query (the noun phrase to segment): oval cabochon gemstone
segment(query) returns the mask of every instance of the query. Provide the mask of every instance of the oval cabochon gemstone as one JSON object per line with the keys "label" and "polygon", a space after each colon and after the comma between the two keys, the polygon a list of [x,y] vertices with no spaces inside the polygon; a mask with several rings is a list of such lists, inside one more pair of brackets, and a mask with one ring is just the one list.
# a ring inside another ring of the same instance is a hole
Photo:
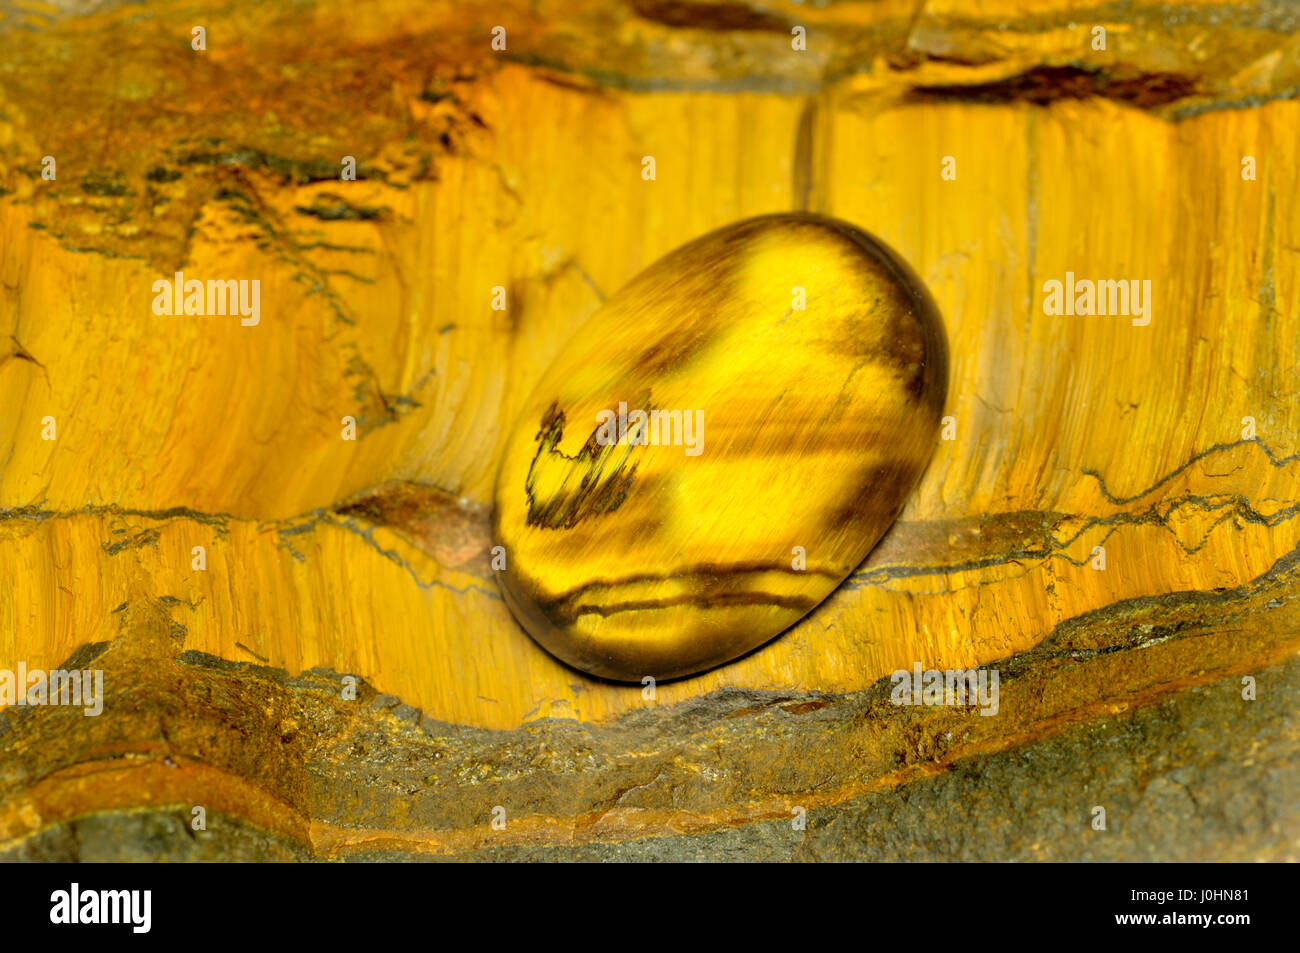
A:
{"label": "oval cabochon gemstone", "polygon": [[505,548],[506,568],[497,574],[506,603],[532,637],[560,660],[596,676],[635,682],[684,676],[724,663],[772,639],[818,605],[860,564],[894,520],[933,454],[947,389],[946,339],[940,315],[919,279],[887,245],[845,222],[809,214],[781,214],[740,221],[682,246],[638,274],[581,326],[541,378],[506,441],[494,494],[493,543]]}

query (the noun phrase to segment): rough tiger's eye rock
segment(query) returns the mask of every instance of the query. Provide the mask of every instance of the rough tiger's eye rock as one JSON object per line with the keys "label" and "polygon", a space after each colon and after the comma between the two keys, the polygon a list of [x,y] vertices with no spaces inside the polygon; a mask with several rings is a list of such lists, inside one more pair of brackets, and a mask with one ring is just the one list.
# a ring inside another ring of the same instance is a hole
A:
{"label": "rough tiger's eye rock", "polygon": [[553,655],[591,674],[626,681],[686,675],[723,663],[770,640],[816,606],[861,562],[892,522],[924,469],[934,446],[946,391],[946,342],[941,320],[925,289],[904,263],[879,241],[846,223],[805,213],[754,218],[717,230],[674,251],[633,278],[578,331],[540,380],[508,439],[495,487],[494,538],[506,551],[506,569],[497,574],[507,603],[530,634]]}

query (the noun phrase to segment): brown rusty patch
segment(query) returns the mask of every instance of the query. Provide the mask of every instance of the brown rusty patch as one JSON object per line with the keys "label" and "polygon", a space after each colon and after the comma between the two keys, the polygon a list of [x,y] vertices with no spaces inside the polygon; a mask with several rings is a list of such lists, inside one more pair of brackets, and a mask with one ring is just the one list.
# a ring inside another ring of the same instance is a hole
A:
{"label": "brown rusty patch", "polygon": [[944,100],[981,103],[1002,103],[1027,102],[1042,105],[1065,99],[1106,98],[1144,109],[1158,107],[1197,93],[1197,81],[1192,77],[1171,73],[1149,72],[1127,75],[1072,66],[1038,66],[1010,77],[980,84],[952,84],[919,86],[912,88],[911,97],[918,100]]}
{"label": "brown rusty patch", "polygon": [[639,17],[671,27],[717,31],[763,31],[789,33],[792,25],[787,19],[742,3],[714,2],[688,2],[684,0],[632,0],[632,8]]}

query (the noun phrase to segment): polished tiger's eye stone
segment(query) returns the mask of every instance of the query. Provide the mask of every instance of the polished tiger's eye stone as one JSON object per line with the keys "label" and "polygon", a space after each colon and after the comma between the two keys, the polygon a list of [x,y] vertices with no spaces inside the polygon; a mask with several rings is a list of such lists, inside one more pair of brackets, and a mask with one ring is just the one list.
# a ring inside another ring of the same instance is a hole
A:
{"label": "polished tiger's eye stone", "polygon": [[920,279],[884,244],[843,221],[806,214],[760,216],[722,228],[675,250],[633,278],[577,332],[538,382],[505,446],[495,490],[494,537],[507,556],[498,580],[507,603],[528,632],[556,657],[590,674],[626,681],[681,676],[716,666],[765,643],[814,608],[859,565],[895,518],[933,451],[946,393],[947,359],[943,324]]}

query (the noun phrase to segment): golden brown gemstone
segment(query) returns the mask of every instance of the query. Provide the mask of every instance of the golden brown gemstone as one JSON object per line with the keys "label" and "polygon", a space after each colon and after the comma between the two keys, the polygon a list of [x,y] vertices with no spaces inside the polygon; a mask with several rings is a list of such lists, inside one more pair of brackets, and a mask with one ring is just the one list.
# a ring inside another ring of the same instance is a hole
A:
{"label": "golden brown gemstone", "polygon": [[495,489],[494,536],[507,558],[499,580],[506,602],[532,637],[561,660],[594,675],[629,681],[687,675],[733,659],[773,638],[816,606],[859,565],[896,517],[933,451],[946,393],[946,344],[941,318],[921,282],[897,255],[876,239],[847,223],[806,213],[748,219],[713,232],[670,253],[632,279],[579,330],[539,381],[507,442]]}

